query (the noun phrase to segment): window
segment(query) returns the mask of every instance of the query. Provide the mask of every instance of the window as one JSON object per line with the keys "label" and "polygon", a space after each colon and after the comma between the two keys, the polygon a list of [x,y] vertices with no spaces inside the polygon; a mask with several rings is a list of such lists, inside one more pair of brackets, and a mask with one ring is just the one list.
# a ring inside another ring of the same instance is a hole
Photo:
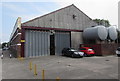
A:
{"label": "window", "polygon": [[84,48],[80,48],[80,50],[87,50]]}
{"label": "window", "polygon": [[120,47],[116,50],[120,51]]}
{"label": "window", "polygon": [[70,48],[67,48],[67,50],[70,50]]}

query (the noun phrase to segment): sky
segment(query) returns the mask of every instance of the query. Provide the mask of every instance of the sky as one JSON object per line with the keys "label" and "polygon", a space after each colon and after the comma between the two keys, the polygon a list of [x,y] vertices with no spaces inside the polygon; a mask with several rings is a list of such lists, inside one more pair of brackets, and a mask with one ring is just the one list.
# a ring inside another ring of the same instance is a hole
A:
{"label": "sky", "polygon": [[10,38],[10,35],[12,31],[15,24],[17,18],[20,17],[22,18],[22,22],[23,22],[27,21],[36,17],[38,17],[51,12],[56,10],[67,6],[73,4],[76,6],[91,18],[94,19],[98,18],[99,19],[104,19],[109,20],[111,25],[117,25],[118,27],[118,4],[119,0],[4,0],[4,1],[2,0],[2,2],[0,2],[0,13],[3,13],[0,16],[0,42],[8,42]]}

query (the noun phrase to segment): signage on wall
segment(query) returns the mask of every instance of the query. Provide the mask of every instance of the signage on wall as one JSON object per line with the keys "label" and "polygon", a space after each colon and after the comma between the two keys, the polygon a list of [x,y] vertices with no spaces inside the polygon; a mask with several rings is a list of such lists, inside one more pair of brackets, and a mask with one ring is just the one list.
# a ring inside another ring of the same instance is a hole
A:
{"label": "signage on wall", "polygon": [[25,40],[21,40],[21,42],[25,42]]}

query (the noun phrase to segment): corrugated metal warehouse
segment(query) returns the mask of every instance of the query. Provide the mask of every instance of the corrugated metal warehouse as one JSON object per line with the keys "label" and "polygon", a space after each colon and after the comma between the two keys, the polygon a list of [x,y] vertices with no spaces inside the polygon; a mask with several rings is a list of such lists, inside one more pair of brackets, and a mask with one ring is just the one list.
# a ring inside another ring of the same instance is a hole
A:
{"label": "corrugated metal warehouse", "polygon": [[21,23],[21,18],[18,18],[15,25],[14,29],[11,35],[10,42],[10,48],[14,53],[14,54],[17,58],[18,56],[25,57],[34,57],[39,56],[56,55],[61,55],[61,50],[66,47],[72,47],[78,49],[80,44],[83,44],[83,40],[82,33],[85,28],[95,26],[97,25],[92,19],[85,14],[79,9],[74,5],[73,4],[71,5],[66,7],[55,11],[37,18],[30,20],[24,23]]}

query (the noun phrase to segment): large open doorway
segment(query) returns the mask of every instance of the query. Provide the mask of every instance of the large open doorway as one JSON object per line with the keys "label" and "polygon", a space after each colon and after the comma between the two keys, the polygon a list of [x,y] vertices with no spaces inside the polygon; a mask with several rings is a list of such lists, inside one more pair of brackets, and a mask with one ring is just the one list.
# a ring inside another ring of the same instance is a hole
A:
{"label": "large open doorway", "polygon": [[50,35],[50,55],[55,55],[55,39],[54,35]]}

